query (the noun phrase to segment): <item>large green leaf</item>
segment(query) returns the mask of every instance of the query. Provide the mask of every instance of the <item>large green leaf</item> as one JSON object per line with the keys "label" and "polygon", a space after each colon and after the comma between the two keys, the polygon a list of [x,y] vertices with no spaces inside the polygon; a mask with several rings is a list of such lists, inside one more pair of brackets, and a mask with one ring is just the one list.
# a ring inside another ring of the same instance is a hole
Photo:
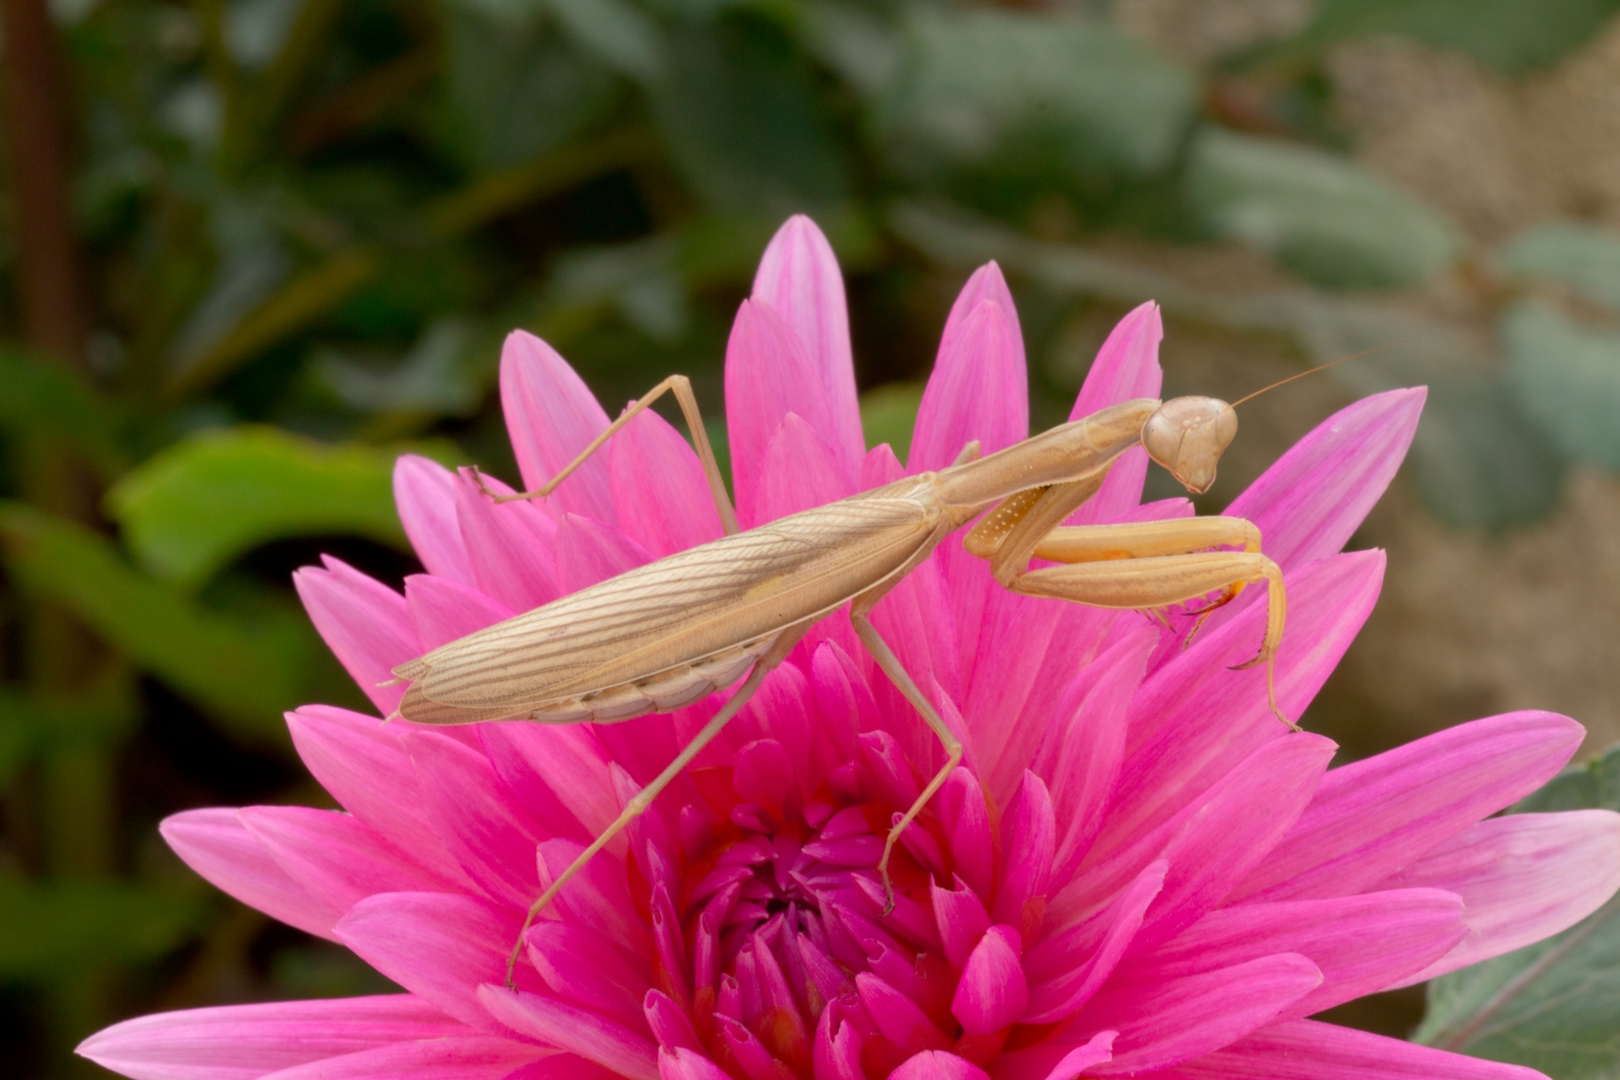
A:
{"label": "large green leaf", "polygon": [[1533,229],[1515,239],[1500,252],[1497,265],[1503,273],[1515,278],[1556,282],[1591,300],[1620,312],[1620,234],[1572,222],[1557,222]]}
{"label": "large green leaf", "polygon": [[1212,234],[1239,239],[1270,254],[1310,280],[1335,287],[1392,287],[1418,284],[1447,265],[1460,253],[1460,240],[1451,226],[1438,213],[1339,156],[1297,145],[1210,129],[1197,139],[1188,176],[1188,194],[1195,211]]}
{"label": "large green leaf", "polygon": [[61,976],[64,972],[112,964],[155,960],[165,955],[202,924],[207,912],[207,893],[202,890],[166,890],[136,884],[103,882],[32,882],[0,876],[0,980],[43,980]]}
{"label": "large green leaf", "polygon": [[[1420,1042],[1467,1054],[1531,1066],[1558,1080],[1602,1080],[1620,1074],[1620,898],[1616,898],[1574,927],[1544,941],[1436,979],[1428,985],[1428,1013],[1413,1038]],[[1597,760],[1572,768],[1514,809],[1522,813],[1600,807],[1620,811],[1620,749],[1619,745]]]}
{"label": "large green leaf", "polygon": [[150,572],[186,585],[197,585],[239,555],[267,541],[301,535],[352,533],[404,548],[406,543],[393,503],[391,481],[395,455],[366,446],[328,446],[269,427],[240,427],[202,433],[168,448],[125,476],[109,493],[108,504],[133,555]]}
{"label": "large green leaf", "polygon": [[12,580],[25,589],[61,604],[138,666],[154,674],[215,715],[239,735],[258,741],[284,740],[281,712],[306,701],[320,672],[320,644],[303,615],[289,605],[264,596],[231,612],[206,608],[171,584],[146,576],[128,564],[108,539],[83,527],[16,503],[0,503],[0,551]]}
{"label": "large green leaf", "polygon": [[1167,168],[1191,121],[1196,87],[1187,73],[1103,25],[1081,20],[985,9],[965,11],[920,5],[907,24],[906,60],[878,113],[879,130],[892,159],[902,171],[915,173],[932,165],[965,166],[992,163],[999,169],[1044,164],[1062,173],[1148,173]]}
{"label": "large green leaf", "polygon": [[1508,379],[1525,411],[1567,458],[1620,470],[1620,368],[1620,334],[1587,329],[1546,304],[1531,300],[1515,304],[1501,319],[1500,333],[1508,359]]}
{"label": "large green leaf", "polygon": [[1509,74],[1552,64],[1593,36],[1620,7],[1618,0],[1324,0],[1299,44],[1319,48],[1343,39],[1400,33],[1436,46],[1466,52],[1499,71]]}

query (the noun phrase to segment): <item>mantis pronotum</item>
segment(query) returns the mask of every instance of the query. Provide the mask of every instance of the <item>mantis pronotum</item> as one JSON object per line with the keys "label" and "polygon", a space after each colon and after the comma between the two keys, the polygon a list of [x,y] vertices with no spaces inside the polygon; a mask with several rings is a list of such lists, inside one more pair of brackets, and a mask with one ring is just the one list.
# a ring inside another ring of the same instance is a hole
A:
{"label": "mantis pronotum", "polygon": [[[1268,582],[1268,615],[1264,637],[1250,665],[1266,664],[1271,708],[1292,727],[1276,706],[1271,668],[1284,626],[1285,598],[1280,569],[1260,551],[1259,530],[1241,518],[1211,517],[1080,527],[1061,523],[1097,491],[1117,458],[1138,444],[1194,494],[1205,492],[1238,425],[1231,405],[1208,397],[1129,400],[982,458],[971,442],[951,465],[740,532],[687,379],[673,375],[636,402],[543,488],[497,499],[543,498],[662,393],[674,391],[694,437],[726,536],[635,569],[455,641],[394,670],[410,683],[399,712],[414,723],[450,724],[509,718],[553,723],[610,722],[681,707],[748,676],[710,721],[530,908],[523,931],[571,877],[651,803],[740,709],[813,623],[850,602],[850,618],[862,644],[929,725],[947,752],[947,761],[888,834],[879,867],[888,888],[888,863],[896,842],[960,761],[964,748],[868,619],[877,602],[954,531],[990,509],[963,540],[967,551],[988,561],[996,581],[1015,592],[1108,608],[1155,609],[1220,593],[1203,614],[1228,601],[1249,582]],[[508,963],[508,982],[521,949],[522,931]],[[1032,557],[1059,564],[1032,570]]]}

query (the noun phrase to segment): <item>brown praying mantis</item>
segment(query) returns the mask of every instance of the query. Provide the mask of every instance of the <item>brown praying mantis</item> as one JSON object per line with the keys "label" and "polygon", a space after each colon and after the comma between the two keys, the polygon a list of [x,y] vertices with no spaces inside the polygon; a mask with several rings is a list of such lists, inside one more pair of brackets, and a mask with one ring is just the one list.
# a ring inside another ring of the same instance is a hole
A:
{"label": "brown praying mantis", "polygon": [[[1252,582],[1268,583],[1265,635],[1248,667],[1266,664],[1270,708],[1289,727],[1275,700],[1274,657],[1284,629],[1285,595],[1280,567],[1260,552],[1261,534],[1251,522],[1227,516],[1066,528],[1062,522],[1098,491],[1115,461],[1139,444],[1192,493],[1205,493],[1214,481],[1219,457],[1237,433],[1234,407],[1214,398],[1139,399],[1115,405],[983,457],[971,442],[952,464],[741,532],[687,378],[670,376],[630,407],[541,489],[491,498],[501,501],[546,497],[629,421],[665,393],[673,391],[690,429],[723,525],[724,537],[637,568],[455,641],[395,669],[410,684],[398,712],[413,723],[450,724],[522,718],[546,723],[611,722],[680,708],[748,676],[700,732],[543,893],[530,909],[508,963],[509,985],[528,925],[587,862],[643,811],[723,728],[812,625],[847,603],[856,634],[879,666],[928,723],[948,757],[887,836],[879,866],[892,905],[888,866],[894,845],[962,759],[963,746],[869,620],[878,601],[957,529],[984,514],[963,540],[967,552],[987,560],[996,582],[1015,592],[1105,608],[1154,610],[1220,593],[1199,610],[1200,620]],[[1058,564],[1031,568],[1032,558]]]}

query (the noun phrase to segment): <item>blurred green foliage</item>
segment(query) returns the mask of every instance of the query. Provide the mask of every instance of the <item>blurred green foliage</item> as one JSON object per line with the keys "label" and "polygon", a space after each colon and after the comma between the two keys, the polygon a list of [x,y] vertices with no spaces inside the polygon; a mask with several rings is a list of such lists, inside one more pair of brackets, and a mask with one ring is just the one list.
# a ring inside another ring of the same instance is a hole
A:
{"label": "blurred green foliage", "polygon": [[[676,369],[691,373],[714,420],[726,328],[765,241],[787,213],[810,212],[830,235],[849,276],[868,433],[902,454],[949,290],[969,266],[996,257],[1014,278],[1035,357],[1074,311],[1158,299],[1174,319],[1289,340],[1305,363],[1416,336],[1405,352],[1335,370],[1361,391],[1428,381],[1434,390],[1414,455],[1416,484],[1434,513],[1461,526],[1496,530],[1547,513],[1570,462],[1619,467],[1620,238],[1568,221],[1483,251],[1441,213],[1352,161],[1340,132],[1297,103],[1319,93],[1326,51],[1336,43],[1391,32],[1467,53],[1511,76],[1548,66],[1590,38],[1619,5],[1603,0],[1325,0],[1295,36],[1194,68],[1123,34],[1103,0],[1028,6],[859,0],[76,0],[55,5],[77,148],[70,196],[86,284],[82,357],[31,352],[14,298],[31,272],[15,239],[16,213],[0,221],[0,478],[1,784],[0,973],[15,1051],[7,1075],[66,1075],[71,1042],[116,1014],[294,990],[293,971],[322,971],[326,984],[366,987],[366,976],[198,889],[151,840],[159,816],[191,805],[321,796],[301,789],[278,714],[307,700],[358,701],[296,607],[286,576],[327,548],[393,581],[410,568],[390,505],[388,467],[401,444],[511,472],[493,386],[501,335],[521,325],[563,349],[611,407]],[[1260,291],[1220,290],[1128,253],[1242,244],[1274,259],[1286,284]],[[1493,354],[1404,300],[1449,279],[1484,280],[1502,301]],[[1281,104],[1251,125],[1210,104],[1228,81],[1250,80]],[[1079,374],[1034,367],[1037,419],[1059,419]],[[79,513],[40,492],[86,489]]]}

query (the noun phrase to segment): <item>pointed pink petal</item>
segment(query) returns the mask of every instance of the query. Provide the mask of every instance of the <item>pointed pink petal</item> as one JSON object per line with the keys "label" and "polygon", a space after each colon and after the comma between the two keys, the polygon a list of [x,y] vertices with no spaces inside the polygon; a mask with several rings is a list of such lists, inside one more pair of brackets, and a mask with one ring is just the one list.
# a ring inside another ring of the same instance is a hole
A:
{"label": "pointed pink petal", "polygon": [[640,414],[616,434],[606,449],[612,490],[622,528],[659,558],[718,538],[723,534],[718,511],[698,456],[682,435],[659,415],[649,410]]}
{"label": "pointed pink petal", "polygon": [[506,784],[524,801],[535,802],[544,797],[530,792],[530,783],[543,784],[580,823],[580,832],[574,839],[593,839],[615,820],[621,809],[611,787],[610,760],[591,725],[544,725],[520,722],[481,724],[478,729],[487,756]]}
{"label": "pointed pink petal", "polygon": [[[758,522],[756,493],[770,442],[788,412],[796,413],[826,446],[829,436],[838,437],[826,395],[824,378],[796,334],[770,304],[750,299],[740,307],[728,345],[725,374],[727,417],[739,517],[745,529]],[[841,497],[855,491],[859,460],[845,461],[828,451]]]}
{"label": "pointed pink petal", "polygon": [[457,521],[454,492],[455,474],[432,460],[408,453],[396,461],[393,476],[394,497],[402,525],[417,555],[429,573],[470,587],[474,582],[472,567]]}
{"label": "pointed pink petal", "polygon": [[794,215],[777,231],[762,257],[753,285],[752,297],[770,304],[794,330],[821,376],[830,423],[827,429],[818,429],[839,463],[840,475],[854,475],[865,452],[857,395],[844,285],[838,262],[824,234],[806,215]]}
{"label": "pointed pink petal", "polygon": [[914,1055],[889,1074],[888,1080],[989,1080],[989,1075],[983,1069],[961,1057],[945,1051],[927,1050]]}
{"label": "pointed pink petal", "polygon": [[1118,1034],[1112,1030],[1099,1033],[1087,1042],[1068,1052],[1046,1076],[1044,1080],[1069,1080],[1080,1075],[1093,1066],[1110,1060],[1112,1053],[1112,1045]]}
{"label": "pointed pink petal", "polygon": [[[509,333],[502,350],[500,380],[502,406],[513,447],[527,490],[538,489],[569,464],[609,423],[607,415],[570,365],[544,341],[521,330]],[[550,500],[556,507],[612,523],[617,523],[605,457],[594,455],[557,488]]]}
{"label": "pointed pink petal", "polygon": [[683,1048],[660,1048],[658,1055],[658,1067],[661,1080],[732,1080],[727,1073],[701,1053]]}
{"label": "pointed pink petal", "polygon": [[958,294],[948,315],[942,334],[942,347],[959,333],[963,324],[979,305],[988,300],[1000,305],[1010,318],[1020,341],[1022,337],[1012,296],[998,263],[993,260],[975,270]]}
{"label": "pointed pink petal", "polygon": [[85,1039],[75,1052],[133,1080],[255,1080],[277,1070],[392,1043],[461,1036],[469,1029],[412,995],[388,995],[309,1001],[296,1001],[204,1008],[142,1016],[109,1027]]}
{"label": "pointed pink petal", "polygon": [[643,1000],[651,983],[651,968],[645,960],[633,963],[622,950],[614,948],[592,929],[553,919],[538,919],[525,936],[529,958],[556,997],[593,1010],[632,1028],[644,1022]]}
{"label": "pointed pink petal", "polygon": [[[635,957],[644,957],[651,954],[653,939],[648,924],[631,898],[625,863],[604,853],[586,864],[564,887],[554,902],[557,910],[564,918],[591,927]],[[552,839],[541,844],[537,861],[543,868],[540,885],[547,886],[569,867],[584,849],[584,844],[562,839]]]}
{"label": "pointed pink petal", "polygon": [[987,299],[974,308],[954,331],[948,330],[920,405],[906,469],[913,473],[950,466],[970,440],[979,440],[981,453],[987,455],[1028,437],[1028,410],[1024,351],[1014,314],[1002,305]]}
{"label": "pointed pink petal", "polygon": [[514,992],[497,985],[486,985],[479,990],[479,999],[491,1014],[514,1031],[566,1050],[632,1080],[658,1080],[657,1050],[655,1046],[642,1035],[595,1013],[543,994]]}
{"label": "pointed pink petal", "polygon": [[[468,896],[433,893],[397,893],[375,895],[355,905],[337,926],[337,938],[379,972],[456,1019],[483,1030],[499,1030],[476,998],[477,987],[484,983],[500,983],[505,979],[507,954],[517,939],[522,914]],[[533,986],[538,981],[531,968],[520,964],[516,973],[520,986]]]}
{"label": "pointed pink petal", "polygon": [[1025,965],[1032,984],[1031,1004],[1024,1018],[1026,1023],[1047,1023],[1065,1018],[1084,1005],[1113,973],[1140,928],[1150,905],[1162,890],[1169,863],[1161,859],[1148,865],[1103,914],[1086,926],[1077,927],[1038,943]]}
{"label": "pointed pink petal", "polygon": [[[1163,379],[1157,352],[1164,333],[1158,305],[1149,300],[1127,314],[1111,332],[1093,362],[1068,419],[1081,419],[1107,407],[1134,399],[1159,397]],[[1121,520],[1139,504],[1149,459],[1140,447],[1130,450],[1115,463],[1101,489],[1068,520],[1070,524],[1081,525]]]}
{"label": "pointed pink petal", "polygon": [[514,612],[477,589],[446,578],[424,574],[408,576],[405,580],[406,603],[422,650],[431,651],[443,645],[511,617]]}
{"label": "pointed pink petal", "polygon": [[267,1075],[264,1080],[414,1080],[503,1080],[524,1065],[549,1055],[544,1048],[500,1036],[470,1035],[382,1046],[316,1062],[312,1062]]}
{"label": "pointed pink petal", "polygon": [[1285,1010],[1284,1017],[1308,1015],[1385,988],[1403,972],[1416,972],[1449,950],[1468,933],[1463,920],[1463,903],[1455,893],[1431,888],[1412,888],[1322,900],[1238,905],[1211,912],[1175,939],[1132,962],[1122,978],[1135,983],[1182,977],[1230,966],[1283,951],[1305,955],[1322,970],[1323,984]]}
{"label": "pointed pink petal", "polygon": [[404,598],[385,586],[328,555],[325,568],[304,567],[294,573],[294,585],[317,630],[358,685],[384,715],[393,712],[405,692],[401,685],[379,685],[393,681],[392,669],[422,654]]}
{"label": "pointed pink petal", "polygon": [[939,812],[950,848],[954,870],[983,900],[991,897],[995,886],[990,815],[982,787],[967,768],[957,768],[949,776],[937,796]]}
{"label": "pointed pink petal", "polygon": [[568,513],[562,516],[554,539],[558,584],[564,594],[580,590],[653,561],[653,554],[633,539],[615,527],[584,516]]}
{"label": "pointed pink petal", "polygon": [[286,716],[293,743],[306,767],[337,802],[395,846],[451,880],[466,880],[444,846],[425,809],[416,770],[401,741],[410,726],[400,723],[388,723],[332,706],[308,706]]}
{"label": "pointed pink petal", "polygon": [[1044,899],[1047,894],[1056,842],[1055,814],[1049,792],[1038,776],[1028,770],[1002,822],[1001,832],[1004,867],[995,901],[995,920],[1018,928],[1024,940],[1034,941],[1044,914]]}
{"label": "pointed pink petal", "polygon": [[837,467],[825,443],[797,413],[789,412],[784,415],[765,452],[754,487],[751,526],[757,526],[787,515],[842,499],[852,491],[849,485],[838,473]]}
{"label": "pointed pink petal", "polygon": [[384,892],[419,891],[454,891],[455,884],[421,867],[359,820],[345,813],[295,806],[248,807],[237,814],[240,822],[292,879],[333,909],[342,913],[369,895]]}
{"label": "pointed pink petal", "polygon": [[1467,938],[1428,967],[1391,985],[1410,985],[1535,942],[1566,929],[1601,907],[1620,889],[1620,814],[1604,810],[1580,810],[1557,813],[1514,815],[1482,821],[1440,845],[1383,884],[1394,886],[1430,886],[1459,893],[1466,908]]}
{"label": "pointed pink petal", "polygon": [[182,812],[166,818],[159,826],[163,838],[189,867],[227,894],[287,924],[325,938],[334,939],[333,928],[343,911],[325,899],[313,896],[282,869],[269,852],[238,820],[235,808],[209,808]]}
{"label": "pointed pink petal", "polygon": [[[512,611],[522,612],[545,604],[561,595],[552,551],[556,532],[555,522],[533,501],[517,501],[498,504],[481,492],[469,470],[464,470],[458,477],[455,493],[459,526],[472,563],[477,588]],[[510,489],[492,478],[484,477],[484,486],[498,494],[510,493]]]}
{"label": "pointed pink petal", "polygon": [[951,1012],[969,1035],[987,1034],[1011,1025],[1022,1016],[1029,1001],[1029,988],[1020,962],[1021,936],[1018,929],[999,924],[988,929],[968,957],[951,1004]]}
{"label": "pointed pink petal", "polygon": [[554,797],[549,805],[517,805],[501,783],[488,759],[481,752],[440,731],[417,729],[406,734],[404,743],[417,769],[423,800],[440,839],[469,875],[490,897],[524,909],[539,895],[535,870],[535,850],[540,840],[552,834],[542,819],[561,810]]}
{"label": "pointed pink petal", "polygon": [[1112,1059],[1092,1069],[1099,1076],[1129,1075],[1172,1066],[1208,1054],[1258,1029],[1321,982],[1321,974],[1307,958],[1294,954],[1280,954],[1210,973],[1162,983],[1104,989],[1087,1006],[1076,1020],[1087,1029],[1119,1030]]}
{"label": "pointed pink petal", "polygon": [[990,918],[979,896],[957,877],[954,890],[946,890],[931,880],[929,885],[935,917],[944,955],[954,968],[962,969],[979,938],[990,925]]}
{"label": "pointed pink petal", "polygon": [[1542,1074],[1526,1067],[1467,1057],[1387,1037],[1309,1020],[1293,1020],[1271,1025],[1230,1046],[1179,1067],[1173,1075],[1191,1080],[1547,1080]]}
{"label": "pointed pink petal", "polygon": [[[1095,864],[1121,845],[1162,824],[1259,746],[1289,735],[1269,708],[1263,667],[1241,672],[1229,669],[1249,659],[1263,630],[1265,605],[1256,603],[1220,629],[1208,631],[1144,682],[1132,705],[1128,753],[1105,828],[1093,846],[1088,860]],[[1300,716],[1349,646],[1375,604],[1380,590],[1385,560],[1381,551],[1348,553],[1301,568],[1288,577],[1288,623],[1276,661],[1277,700],[1286,716]]]}
{"label": "pointed pink petal", "polygon": [[1468,826],[1534,791],[1558,772],[1578,748],[1585,730],[1573,720],[1555,714],[1528,711],[1489,718],[1452,728],[1328,773],[1309,809],[1252,875],[1234,889],[1228,903],[1247,898],[1277,900],[1346,895],[1383,880]]}
{"label": "pointed pink petal", "polygon": [[1296,444],[1225,510],[1226,515],[1251,519],[1262,531],[1264,552],[1287,568],[1338,553],[1392,480],[1413,438],[1426,395],[1424,387],[1375,394],[1338,411]]}

